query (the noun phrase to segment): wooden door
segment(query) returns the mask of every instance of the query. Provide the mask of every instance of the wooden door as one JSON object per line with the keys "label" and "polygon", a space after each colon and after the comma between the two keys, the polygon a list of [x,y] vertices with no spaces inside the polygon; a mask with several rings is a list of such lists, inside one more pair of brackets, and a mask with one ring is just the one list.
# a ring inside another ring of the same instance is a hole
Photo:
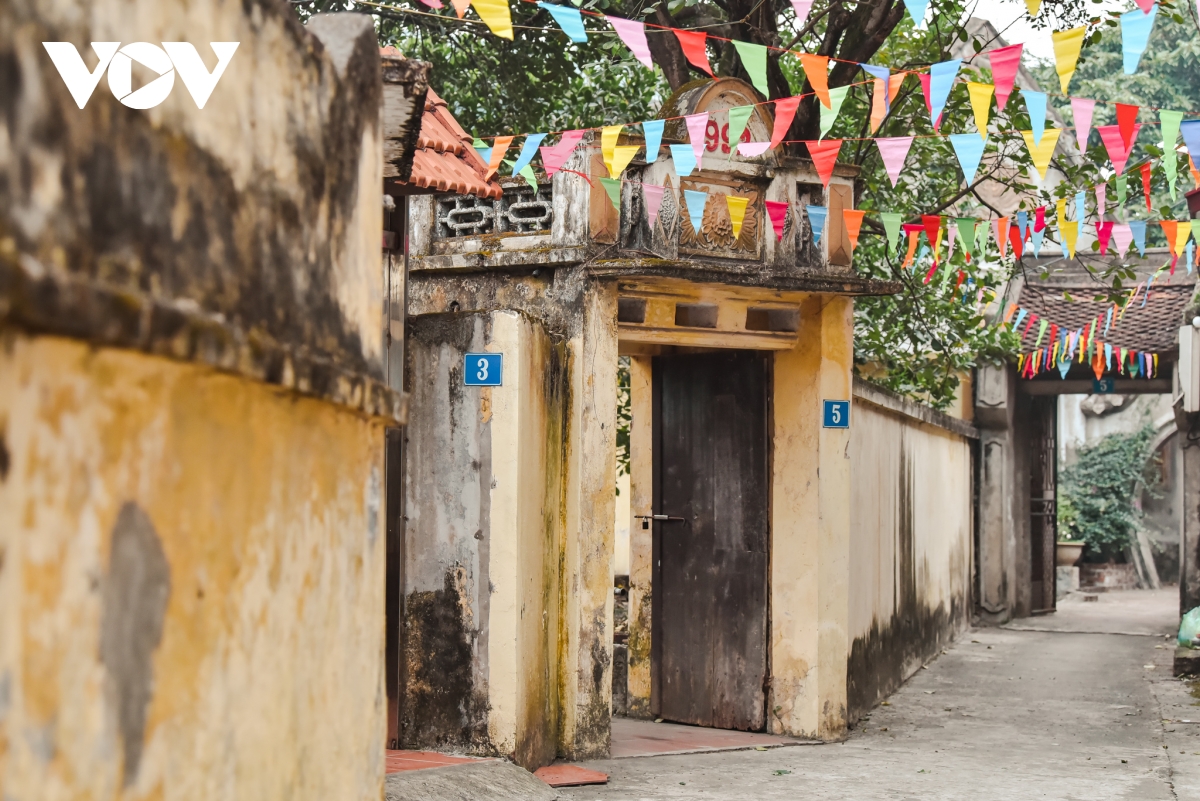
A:
{"label": "wooden door", "polygon": [[654,522],[653,636],[654,662],[652,697],[655,713],[667,720],[719,728],[764,730],[767,660],[769,506],[767,432],[767,383],[769,363],[767,355],[743,350],[693,355],[656,357],[654,364],[655,410],[655,513],[682,519]]}
{"label": "wooden door", "polygon": [[1031,611],[1035,614],[1056,611],[1056,554],[1057,532],[1056,518],[1057,440],[1057,396],[1040,396],[1032,399],[1031,410],[1031,438],[1033,445],[1031,453],[1030,480]]}

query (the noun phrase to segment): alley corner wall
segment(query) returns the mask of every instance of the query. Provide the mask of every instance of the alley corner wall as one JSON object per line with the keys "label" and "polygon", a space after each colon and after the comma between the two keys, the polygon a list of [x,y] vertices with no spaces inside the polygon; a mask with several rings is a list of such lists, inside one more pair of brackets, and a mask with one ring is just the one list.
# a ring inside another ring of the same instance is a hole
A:
{"label": "alley corner wall", "polygon": [[[0,796],[7,798],[381,798],[384,766],[384,428],[403,419],[403,398],[383,381],[382,185],[379,54],[372,23],[363,15],[318,15],[306,30],[286,3],[68,1],[0,4],[0,351]],[[148,110],[123,106],[103,78],[80,109],[46,52],[45,41],[73,43],[90,72],[97,62],[90,42],[191,42],[211,68],[210,42],[238,42],[238,50],[202,110],[180,79],[162,103]]]}

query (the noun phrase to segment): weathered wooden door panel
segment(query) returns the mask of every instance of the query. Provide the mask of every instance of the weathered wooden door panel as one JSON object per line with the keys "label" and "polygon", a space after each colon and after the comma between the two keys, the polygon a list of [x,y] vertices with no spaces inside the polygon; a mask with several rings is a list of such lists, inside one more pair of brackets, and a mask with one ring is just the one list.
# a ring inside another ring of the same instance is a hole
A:
{"label": "weathered wooden door panel", "polygon": [[746,730],[765,729],[768,528],[766,354],[733,350],[723,353],[660,357],[655,360],[655,513],[682,518],[682,522],[655,522],[654,635],[654,708],[664,719],[700,725]]}

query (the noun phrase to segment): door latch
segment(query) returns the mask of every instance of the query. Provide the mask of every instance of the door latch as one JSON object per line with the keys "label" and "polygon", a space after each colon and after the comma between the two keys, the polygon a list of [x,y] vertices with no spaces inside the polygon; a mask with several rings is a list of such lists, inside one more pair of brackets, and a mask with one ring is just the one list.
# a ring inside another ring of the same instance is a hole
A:
{"label": "door latch", "polygon": [[635,518],[642,520],[642,529],[648,529],[650,520],[665,522],[685,522],[683,517],[670,516],[662,514],[652,514],[650,515],[636,515]]}

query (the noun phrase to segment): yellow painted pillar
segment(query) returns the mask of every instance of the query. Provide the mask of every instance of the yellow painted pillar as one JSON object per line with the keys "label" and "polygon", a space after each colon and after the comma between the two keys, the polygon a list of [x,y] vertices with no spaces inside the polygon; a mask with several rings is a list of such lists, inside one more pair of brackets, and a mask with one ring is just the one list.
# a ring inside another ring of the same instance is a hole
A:
{"label": "yellow painted pillar", "polygon": [[638,718],[651,718],[651,604],[653,571],[652,528],[643,528],[636,515],[650,515],[653,510],[653,426],[652,359],[647,356],[632,356],[630,360],[631,406],[630,454],[631,514],[630,541],[628,671],[628,716]]}
{"label": "yellow painted pillar", "polygon": [[850,642],[848,634],[850,487],[849,430],[822,428],[822,401],[851,399],[853,352],[853,300],[845,297],[812,297],[801,308],[801,325],[796,349],[776,353],[774,369],[772,496],[771,623],[772,688],[768,702],[768,725],[771,732],[829,739],[842,736],[846,723],[846,673]]}
{"label": "yellow painted pillar", "polygon": [[565,537],[563,553],[562,629],[560,642],[563,722],[559,751],[570,760],[608,756],[611,726],[613,607],[612,563],[614,552],[617,375],[616,284],[595,282],[584,293],[582,324],[568,339],[570,396],[565,427]]}

